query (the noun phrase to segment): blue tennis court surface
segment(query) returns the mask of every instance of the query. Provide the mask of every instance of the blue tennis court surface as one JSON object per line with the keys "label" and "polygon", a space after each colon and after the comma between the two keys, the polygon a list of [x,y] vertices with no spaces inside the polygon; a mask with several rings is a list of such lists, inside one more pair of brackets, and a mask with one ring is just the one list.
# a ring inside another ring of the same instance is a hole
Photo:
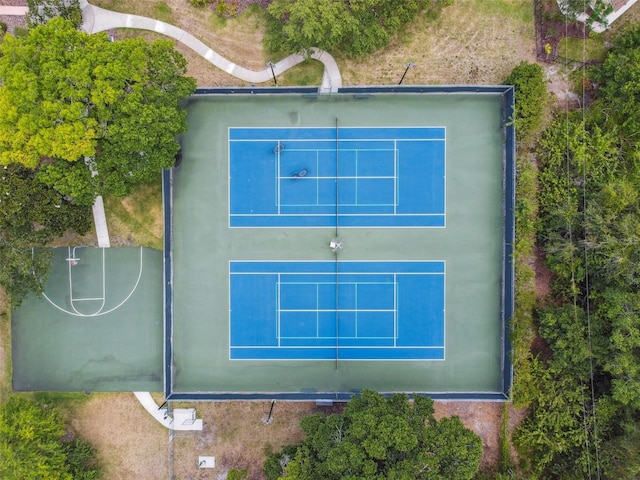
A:
{"label": "blue tennis court surface", "polygon": [[445,227],[445,127],[395,128],[350,128],[229,128],[229,163],[230,227],[335,227],[337,223],[345,227]]}
{"label": "blue tennis court surface", "polygon": [[369,262],[357,261],[339,262],[321,261],[299,262],[231,262],[230,267],[230,359],[293,360],[440,360],[444,360],[444,338],[445,264],[441,261],[417,262]]}

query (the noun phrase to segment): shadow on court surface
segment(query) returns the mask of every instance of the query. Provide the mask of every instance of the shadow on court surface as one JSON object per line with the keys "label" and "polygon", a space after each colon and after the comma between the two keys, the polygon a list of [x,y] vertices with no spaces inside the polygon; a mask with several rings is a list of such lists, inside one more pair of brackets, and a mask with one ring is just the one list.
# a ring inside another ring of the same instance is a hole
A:
{"label": "shadow on court surface", "polygon": [[29,297],[12,315],[13,384],[15,390],[85,391],[156,391],[162,388],[162,253],[149,249],[124,247],[105,249],[83,247],[55,248],[52,268],[43,298]]}

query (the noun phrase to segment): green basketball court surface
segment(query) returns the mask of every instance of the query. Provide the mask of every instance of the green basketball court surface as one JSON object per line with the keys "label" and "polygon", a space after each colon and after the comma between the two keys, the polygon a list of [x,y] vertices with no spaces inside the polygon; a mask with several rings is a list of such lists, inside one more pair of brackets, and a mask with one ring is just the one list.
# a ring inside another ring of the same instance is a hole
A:
{"label": "green basketball court surface", "polygon": [[[57,251],[45,299],[30,299],[13,314],[14,387],[19,390],[162,390],[172,400],[254,398],[343,399],[365,387],[384,392],[426,393],[435,397],[504,399],[511,382],[507,322],[513,307],[513,273],[510,258],[513,238],[514,138],[509,122],[513,92],[509,87],[342,89],[340,94],[320,95],[301,89],[202,90],[187,102],[189,130],[182,138],[182,162],[165,176],[165,252],[115,248],[108,250],[102,268],[100,249],[77,249],[77,265],[72,250]],[[432,176],[421,159],[445,173]],[[443,148],[429,146],[433,130]]]}

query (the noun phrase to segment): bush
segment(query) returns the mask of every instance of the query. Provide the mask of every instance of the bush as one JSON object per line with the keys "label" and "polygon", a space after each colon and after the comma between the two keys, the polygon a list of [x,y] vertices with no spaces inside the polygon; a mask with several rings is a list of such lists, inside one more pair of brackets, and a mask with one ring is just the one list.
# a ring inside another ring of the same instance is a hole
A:
{"label": "bush", "polygon": [[514,120],[516,128],[516,132],[524,137],[528,136],[538,128],[540,127],[545,104],[546,94],[546,88],[543,71],[540,65],[522,62],[514,68],[506,81],[506,85],[513,85],[515,88],[515,116]]}
{"label": "bush", "polygon": [[235,17],[237,14],[237,6],[233,2],[229,2],[225,0],[217,0],[215,6],[215,10],[218,15],[224,18]]}
{"label": "bush", "polygon": [[6,33],[8,28],[6,23],[2,22],[0,22],[0,36],[2,36]]}
{"label": "bush", "polygon": [[240,470],[231,469],[228,473],[226,479],[229,480],[243,480],[247,478],[248,473],[247,469]]}
{"label": "bush", "polygon": [[197,7],[202,7],[206,6],[209,2],[208,0],[189,0],[192,6]]}

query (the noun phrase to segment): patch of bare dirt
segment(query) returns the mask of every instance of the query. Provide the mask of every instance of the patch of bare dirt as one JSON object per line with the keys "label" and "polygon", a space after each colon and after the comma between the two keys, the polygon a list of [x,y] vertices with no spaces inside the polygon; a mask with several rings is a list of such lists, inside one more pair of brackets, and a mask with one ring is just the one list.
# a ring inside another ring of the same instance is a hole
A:
{"label": "patch of bare dirt", "polygon": [[544,264],[545,256],[540,247],[536,247],[534,251],[535,258],[534,260],[535,282],[536,298],[543,300],[551,294],[551,286],[553,279],[553,274]]}
{"label": "patch of bare dirt", "polygon": [[25,28],[26,26],[26,19],[24,16],[14,15],[0,15],[0,23],[4,23],[7,27],[7,32],[13,34],[15,31],[16,27]]}
{"label": "patch of bare dirt", "polygon": [[[263,480],[262,467],[267,455],[266,451],[277,451],[285,444],[299,443],[304,437],[299,425],[301,419],[319,411],[329,413],[334,410],[321,409],[311,402],[277,402],[274,407],[271,423],[267,424],[263,421],[267,419],[271,402],[216,402],[214,403],[199,403],[197,407],[198,417],[204,419],[204,428],[202,432],[177,433],[173,441],[174,463],[174,479],[181,480],[207,478],[224,478],[230,469],[247,470],[249,480]],[[216,456],[216,468],[206,473],[197,467],[199,455]]]}
{"label": "patch of bare dirt", "polygon": [[78,408],[71,416],[71,426],[81,436],[92,444],[98,450],[98,457],[104,470],[103,480],[155,480],[169,478],[168,431],[148,414],[132,393],[110,393],[108,394],[92,394],[92,398]]}
{"label": "patch of bare dirt", "polygon": [[481,437],[483,446],[483,456],[481,462],[481,470],[488,470],[497,466],[499,461],[500,453],[500,430],[503,404],[498,402],[444,401],[439,401],[435,403],[435,415],[438,420],[444,417],[458,416],[464,425]]}
{"label": "patch of bare dirt", "polygon": [[[14,33],[16,27],[24,28],[26,25],[26,20],[24,16],[8,15],[0,15],[0,23],[3,23],[7,25],[7,31],[10,33]],[[0,6],[27,6],[27,0],[0,0]]]}
{"label": "patch of bare dirt", "polygon": [[547,82],[547,91],[555,97],[555,103],[562,108],[567,109],[571,109],[579,104],[579,97],[576,93],[572,91],[567,72],[563,70],[558,64],[550,65],[543,64],[542,66],[544,70]]}

